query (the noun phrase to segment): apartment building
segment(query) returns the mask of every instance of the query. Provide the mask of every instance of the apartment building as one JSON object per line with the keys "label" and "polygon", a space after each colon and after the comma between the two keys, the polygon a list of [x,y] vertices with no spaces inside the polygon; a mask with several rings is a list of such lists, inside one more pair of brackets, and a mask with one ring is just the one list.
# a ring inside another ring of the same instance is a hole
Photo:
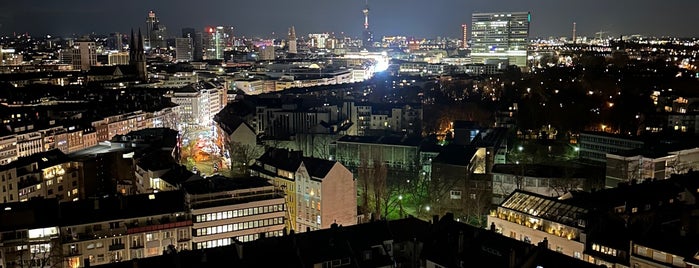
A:
{"label": "apartment building", "polygon": [[351,172],[339,162],[307,157],[303,157],[303,152],[272,148],[263,154],[250,169],[251,174],[257,176],[268,179],[277,189],[284,192],[288,211],[288,220],[287,227],[298,232],[327,228],[334,223],[345,225],[352,225],[357,223],[356,183]]}

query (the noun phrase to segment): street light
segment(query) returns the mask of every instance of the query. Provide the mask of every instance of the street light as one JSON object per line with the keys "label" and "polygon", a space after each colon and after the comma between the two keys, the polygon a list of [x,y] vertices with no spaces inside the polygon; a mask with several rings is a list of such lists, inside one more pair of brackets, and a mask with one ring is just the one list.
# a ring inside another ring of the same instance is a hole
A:
{"label": "street light", "polygon": [[425,208],[427,212],[429,212],[431,208],[430,207],[428,204]]}
{"label": "street light", "polygon": [[517,150],[518,148],[518,151],[522,152],[523,150],[523,146],[519,145],[521,146],[518,146]]}

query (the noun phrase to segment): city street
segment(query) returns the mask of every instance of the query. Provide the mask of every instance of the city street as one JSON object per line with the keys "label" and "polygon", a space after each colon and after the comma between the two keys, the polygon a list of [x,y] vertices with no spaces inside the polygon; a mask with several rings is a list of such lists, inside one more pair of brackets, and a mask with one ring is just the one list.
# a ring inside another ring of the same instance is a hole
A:
{"label": "city street", "polygon": [[181,140],[181,147],[180,162],[186,166],[190,170],[203,176],[209,176],[215,174],[220,174],[226,176],[230,176],[230,169],[229,162],[226,157],[228,153],[222,140],[217,137],[213,127],[211,128],[197,127],[199,128],[188,129],[184,131]]}

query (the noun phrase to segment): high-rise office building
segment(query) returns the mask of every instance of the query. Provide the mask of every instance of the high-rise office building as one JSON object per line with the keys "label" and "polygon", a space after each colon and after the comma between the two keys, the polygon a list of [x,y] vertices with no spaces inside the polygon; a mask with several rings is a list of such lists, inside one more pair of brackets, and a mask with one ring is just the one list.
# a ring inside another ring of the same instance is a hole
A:
{"label": "high-rise office building", "polygon": [[235,42],[234,31],[234,27],[232,26],[224,26],[223,28],[224,38],[225,48],[231,48],[233,47]]}
{"label": "high-rise office building", "polygon": [[297,54],[297,39],[294,26],[293,26],[289,29],[288,40],[288,45],[287,43],[288,49],[288,54]]}
{"label": "high-rise office building", "polygon": [[72,61],[73,69],[87,71],[91,68],[89,67],[96,65],[96,58],[97,60],[96,51],[96,45],[94,41],[85,40],[87,41],[77,41],[74,46],[72,54]]}
{"label": "high-rise office building", "polygon": [[192,39],[190,38],[177,38],[175,39],[176,55],[176,61],[179,62],[187,62],[192,61],[193,57],[193,52]]}
{"label": "high-rise office building", "polygon": [[202,61],[204,58],[204,49],[203,42],[204,36],[203,32],[199,31],[197,31],[194,36],[193,39],[193,46],[194,50],[193,55],[193,60],[196,61]]}
{"label": "high-rise office building", "polygon": [[468,26],[467,24],[463,24],[461,25],[462,31],[462,40],[461,48],[464,49],[468,48]]}
{"label": "high-rise office building", "polygon": [[123,35],[120,33],[116,32],[114,33],[110,33],[110,34],[106,41],[106,45],[107,49],[121,51],[123,48]]}
{"label": "high-rise office building", "polygon": [[158,18],[153,11],[149,11],[148,15],[146,19],[146,37],[144,41],[144,45],[146,49],[164,48],[167,47],[166,39],[167,37],[166,31],[166,27],[160,23]]}
{"label": "high-rise office building", "polygon": [[193,28],[182,28],[182,38],[190,38],[192,43],[192,61],[201,61],[203,58],[203,44],[202,42],[203,36],[201,32],[197,31]]}
{"label": "high-rise office building", "polygon": [[329,34],[325,33],[322,33],[318,34],[309,34],[309,42],[308,46],[314,48],[326,48],[326,43],[329,38]]}
{"label": "high-rise office building", "polygon": [[472,39],[471,55],[473,63],[485,63],[509,61],[509,65],[515,65],[519,67],[527,67],[527,55],[529,32],[529,28],[531,17],[530,12],[496,12],[494,13],[476,13],[472,14]]}
{"label": "high-rise office building", "polygon": [[224,30],[224,26],[219,26],[215,27],[207,27],[205,40],[206,46],[205,57],[207,60],[214,59],[224,59],[224,51],[226,44]]}

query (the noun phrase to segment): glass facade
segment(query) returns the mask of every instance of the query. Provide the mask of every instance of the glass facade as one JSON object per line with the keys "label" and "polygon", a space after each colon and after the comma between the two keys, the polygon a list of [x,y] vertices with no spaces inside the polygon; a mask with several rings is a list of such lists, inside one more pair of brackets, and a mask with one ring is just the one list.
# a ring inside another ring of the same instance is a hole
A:
{"label": "glass facade", "polygon": [[527,52],[529,35],[530,13],[526,12],[499,12],[497,13],[474,13],[472,16],[472,52],[471,54],[473,63],[493,63],[509,61],[508,65],[516,65],[519,67],[527,67]]}

